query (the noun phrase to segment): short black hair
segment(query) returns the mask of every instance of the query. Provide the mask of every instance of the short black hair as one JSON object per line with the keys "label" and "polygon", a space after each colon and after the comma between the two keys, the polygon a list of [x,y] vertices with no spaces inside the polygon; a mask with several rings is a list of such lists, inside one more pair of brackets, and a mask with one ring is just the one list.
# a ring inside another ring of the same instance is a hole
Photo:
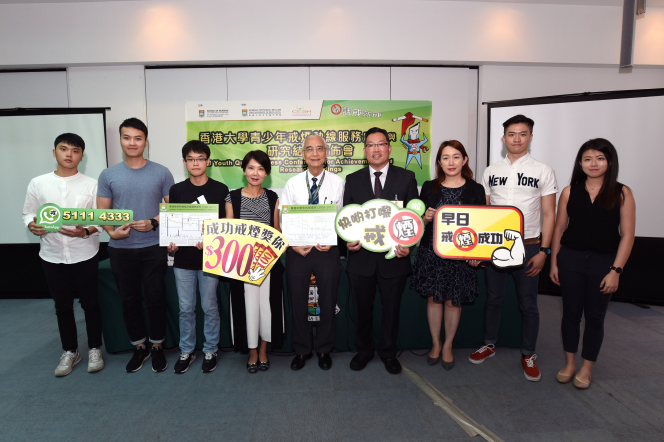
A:
{"label": "short black hair", "polygon": [[245,170],[248,164],[252,159],[258,162],[265,170],[267,175],[269,175],[271,171],[271,161],[267,153],[263,151],[259,150],[248,151],[244,157],[241,165],[243,171]]}
{"label": "short black hair", "polygon": [[389,145],[389,139],[388,132],[384,129],[376,127],[372,127],[374,128],[371,128],[365,132],[365,145],[366,143],[366,138],[370,135],[376,133],[380,133],[384,135],[386,140]]}
{"label": "short black hair", "polygon": [[146,139],[148,138],[148,130],[146,125],[142,121],[137,118],[132,118],[127,119],[123,121],[119,127],[119,131],[121,135],[121,129],[124,127],[134,128],[143,132]]}
{"label": "short black hair", "polygon": [[507,120],[503,123],[504,130],[504,134],[506,133],[507,129],[510,125],[523,123],[528,126],[531,134],[532,134],[534,125],[535,124],[533,120],[521,114],[512,117]]}
{"label": "short black hair", "polygon": [[183,159],[186,159],[187,154],[192,153],[200,153],[205,154],[207,158],[210,158],[210,150],[208,146],[204,143],[198,140],[191,140],[184,145],[182,149],[182,155]]}
{"label": "short black hair", "polygon": [[55,139],[54,144],[54,148],[63,141],[71,146],[76,147],[80,147],[83,153],[85,149],[85,143],[83,139],[79,135],[72,133],[65,133],[60,135]]}

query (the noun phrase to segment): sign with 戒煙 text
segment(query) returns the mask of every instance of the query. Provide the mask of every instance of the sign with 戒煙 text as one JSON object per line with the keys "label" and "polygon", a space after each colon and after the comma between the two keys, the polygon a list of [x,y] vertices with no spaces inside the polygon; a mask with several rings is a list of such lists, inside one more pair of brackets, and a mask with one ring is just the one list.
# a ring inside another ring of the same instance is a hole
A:
{"label": "sign with \u6212\u7159 text", "polygon": [[203,255],[203,271],[260,286],[288,245],[286,238],[277,230],[265,224],[248,220],[234,219],[204,220]]}
{"label": "sign with \u6212\u7159 text", "polygon": [[434,216],[434,250],[439,257],[450,259],[458,259],[491,261],[496,267],[509,267],[522,265],[525,257],[525,251],[523,243],[523,216],[520,210],[515,207],[507,206],[471,206],[452,205],[439,207]]}
{"label": "sign with \u6212\u7159 text", "polygon": [[412,247],[417,243],[423,234],[424,228],[421,216],[424,211],[424,203],[416,199],[410,201],[405,209],[400,208],[392,202],[382,199],[373,199],[361,205],[351,204],[346,206],[336,215],[335,226],[338,235],[348,242],[360,241],[362,247],[373,252],[387,252],[386,259],[395,257],[395,248],[398,244],[402,247]]}

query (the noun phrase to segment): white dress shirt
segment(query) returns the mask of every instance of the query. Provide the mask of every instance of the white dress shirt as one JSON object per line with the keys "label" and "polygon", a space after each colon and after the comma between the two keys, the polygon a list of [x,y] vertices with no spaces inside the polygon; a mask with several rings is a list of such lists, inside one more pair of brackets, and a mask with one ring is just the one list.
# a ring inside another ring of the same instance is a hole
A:
{"label": "white dress shirt", "polygon": [[[326,171],[315,177],[306,171],[296,175],[288,180],[279,199],[279,211],[283,205],[305,205],[309,204],[309,193],[306,181],[308,175],[309,187],[313,186],[312,178],[317,178],[319,204],[336,204],[338,212],[343,206],[344,184],[344,180],[336,174]],[[324,173],[325,177],[321,186],[321,179]]]}
{"label": "white dress shirt", "polygon": [[[376,172],[382,172],[382,173],[379,178],[381,184],[381,188],[384,189],[389,166],[389,161],[382,169],[378,170],[375,169],[371,166],[369,166],[370,177],[371,185],[371,189],[374,189],[375,183],[375,178],[376,178],[374,174]],[[388,199],[385,195],[383,198]]]}
{"label": "white dress shirt", "polygon": [[[28,186],[23,212],[23,221],[26,227],[35,217],[40,206],[47,203],[53,203],[62,208],[96,208],[97,181],[80,173],[69,177],[60,177],[52,172],[32,179]],[[40,237],[40,257],[48,262],[57,264],[61,263],[72,264],[88,260],[97,254],[99,247],[99,232],[93,234],[88,238],[69,237],[57,232],[50,232]],[[70,226],[63,226],[64,229]]]}
{"label": "white dress shirt", "polygon": [[490,205],[499,205],[514,206],[522,211],[524,218],[524,230],[525,238],[537,238],[541,232],[541,197],[557,193],[558,189],[555,174],[552,168],[532,158],[529,153],[512,163],[507,156],[501,161],[490,166],[484,172],[482,182],[486,195],[490,196]]}

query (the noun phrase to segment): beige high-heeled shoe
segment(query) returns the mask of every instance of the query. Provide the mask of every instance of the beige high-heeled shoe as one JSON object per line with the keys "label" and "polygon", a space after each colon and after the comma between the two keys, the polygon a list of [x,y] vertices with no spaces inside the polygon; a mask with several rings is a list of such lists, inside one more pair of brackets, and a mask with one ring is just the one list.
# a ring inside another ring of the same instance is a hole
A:
{"label": "beige high-heeled shoe", "polygon": [[575,375],[574,377],[573,384],[576,388],[581,389],[585,389],[589,388],[590,384],[590,379],[588,383],[583,382],[579,380]]}
{"label": "beige high-heeled shoe", "polygon": [[559,372],[556,374],[556,378],[558,382],[564,384],[569,383],[572,379],[574,377],[575,373],[569,376],[561,374],[561,372]]}

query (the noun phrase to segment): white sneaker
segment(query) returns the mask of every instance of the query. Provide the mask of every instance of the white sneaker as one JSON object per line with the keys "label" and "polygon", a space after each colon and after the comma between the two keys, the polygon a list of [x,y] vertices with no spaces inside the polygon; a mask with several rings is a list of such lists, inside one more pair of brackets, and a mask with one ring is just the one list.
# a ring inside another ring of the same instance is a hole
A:
{"label": "white sneaker", "polygon": [[102,358],[101,349],[90,349],[89,353],[88,372],[90,373],[97,372],[104,368],[104,362]]}
{"label": "white sneaker", "polygon": [[74,366],[78,364],[81,360],[78,350],[75,352],[67,351],[63,353],[60,359],[60,362],[56,368],[55,373],[55,377],[60,377],[68,375],[72,370]]}

